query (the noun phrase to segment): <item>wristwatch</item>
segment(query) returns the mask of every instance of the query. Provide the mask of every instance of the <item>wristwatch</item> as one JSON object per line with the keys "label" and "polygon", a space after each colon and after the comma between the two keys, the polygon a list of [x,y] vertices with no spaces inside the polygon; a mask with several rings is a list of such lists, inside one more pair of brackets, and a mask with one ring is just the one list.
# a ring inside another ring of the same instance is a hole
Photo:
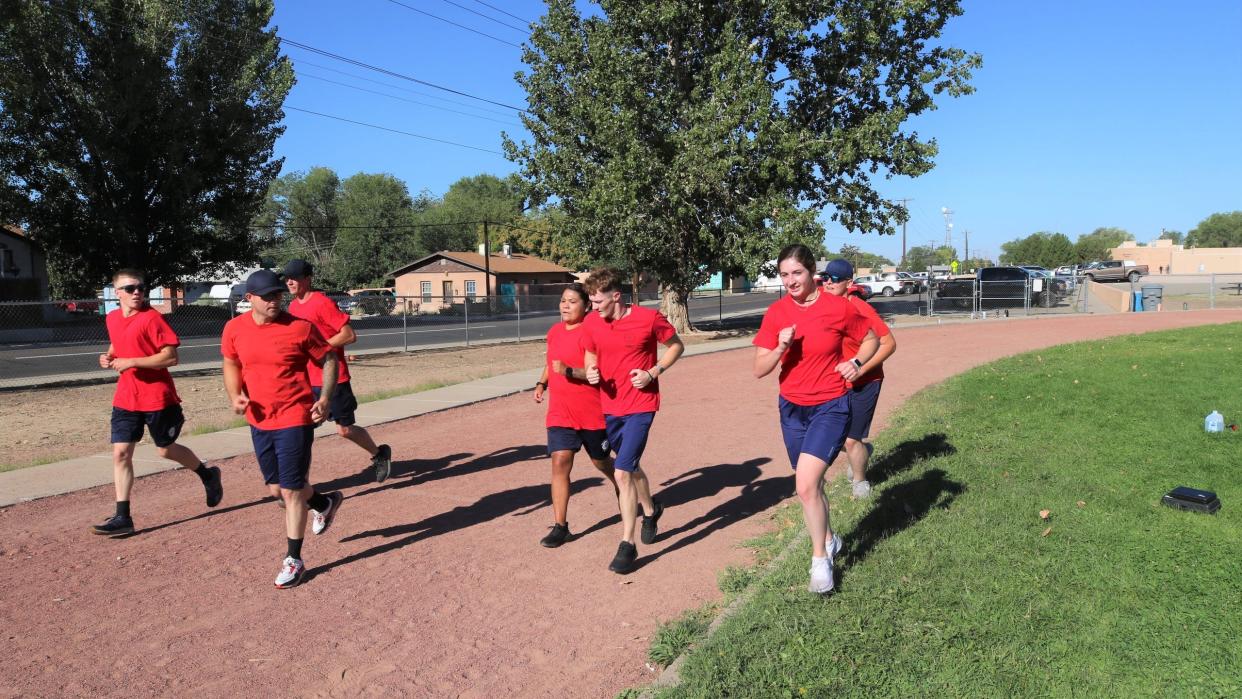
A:
{"label": "wristwatch", "polygon": [[572,367],[565,366],[564,371],[564,376],[568,379],[573,379],[573,371]]}
{"label": "wristwatch", "polygon": [[863,365],[863,363],[856,357],[851,359],[851,361],[857,369],[861,369]]}

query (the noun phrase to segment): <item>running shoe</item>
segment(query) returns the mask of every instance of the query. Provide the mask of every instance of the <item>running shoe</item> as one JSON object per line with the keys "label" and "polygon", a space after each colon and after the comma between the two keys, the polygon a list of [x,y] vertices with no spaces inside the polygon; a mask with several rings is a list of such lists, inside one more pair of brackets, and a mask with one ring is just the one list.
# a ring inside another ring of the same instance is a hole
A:
{"label": "running shoe", "polygon": [[541,539],[540,544],[545,547],[550,548],[554,548],[558,547],[567,541],[570,534],[567,523],[565,524],[554,524],[547,535]]}
{"label": "running shoe", "polygon": [[93,534],[108,536],[114,538],[134,533],[134,526],[131,518],[119,515],[114,515],[102,524],[93,526]]}
{"label": "running shoe", "polygon": [[871,484],[866,480],[854,481],[852,488],[853,496],[856,499],[864,499],[869,498],[872,494]]}
{"label": "running shoe", "polygon": [[630,573],[634,568],[637,557],[636,546],[630,542],[622,541],[619,546],[615,556],[608,567],[610,571],[620,574]]}
{"label": "running shoe", "polygon": [[653,513],[649,516],[643,516],[642,519],[640,537],[641,542],[648,545],[654,543],[658,534],[657,524],[664,511],[663,505],[658,501],[654,501]]}
{"label": "running shoe", "polygon": [[810,592],[818,594],[825,594],[832,591],[835,585],[833,559],[839,552],[842,546],[842,541],[838,535],[834,535],[828,547],[827,557],[823,558],[812,557],[812,562],[810,570],[810,582],[808,588]]}
{"label": "running shoe", "polygon": [[316,535],[322,534],[328,530],[335,518],[343,501],[344,497],[339,491],[335,491],[326,495],[329,501],[329,505],[327,509],[322,512],[312,509],[312,533]]}
{"label": "running shoe", "polygon": [[208,479],[204,481],[204,485],[206,496],[206,503],[209,508],[216,507],[221,501],[223,496],[222,477],[220,468],[213,466],[206,469],[209,474]]}
{"label": "running shoe", "polygon": [[382,483],[389,477],[391,469],[391,449],[388,444],[379,445],[376,455],[373,457],[371,465],[374,472],[375,482]]}
{"label": "running shoe", "polygon": [[285,589],[293,587],[300,583],[305,571],[303,560],[287,557],[282,562],[281,569],[276,578],[274,583],[276,588],[281,589]]}

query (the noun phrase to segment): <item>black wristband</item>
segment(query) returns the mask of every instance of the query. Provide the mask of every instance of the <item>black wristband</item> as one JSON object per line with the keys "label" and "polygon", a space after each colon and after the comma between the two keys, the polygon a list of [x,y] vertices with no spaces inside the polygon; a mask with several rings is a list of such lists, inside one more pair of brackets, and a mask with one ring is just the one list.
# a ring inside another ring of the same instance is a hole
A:
{"label": "black wristband", "polygon": [[547,385],[546,383],[541,381],[537,381],[535,384],[536,387],[542,387],[546,390],[547,389]]}
{"label": "black wristband", "polygon": [[852,359],[851,360],[853,364],[854,364],[857,369],[861,369],[863,365],[863,363],[856,357]]}
{"label": "black wristband", "polygon": [[568,366],[564,367],[564,376],[569,379],[574,379],[573,372],[573,368]]}

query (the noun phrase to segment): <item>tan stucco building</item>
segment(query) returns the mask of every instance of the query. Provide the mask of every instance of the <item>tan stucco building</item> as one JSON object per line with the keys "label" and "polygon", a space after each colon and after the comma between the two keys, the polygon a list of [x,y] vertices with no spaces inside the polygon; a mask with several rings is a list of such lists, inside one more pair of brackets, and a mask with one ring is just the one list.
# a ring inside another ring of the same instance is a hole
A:
{"label": "tan stucco building", "polygon": [[388,273],[395,281],[395,295],[405,299],[409,311],[439,312],[440,308],[465,301],[482,302],[488,297],[511,298],[518,296],[560,295],[562,286],[575,281],[575,276],[569,269],[530,255],[501,252],[491,254],[486,260],[481,253],[472,252],[439,251]]}
{"label": "tan stucco building", "polygon": [[1157,240],[1145,245],[1140,244],[1135,241],[1126,241],[1110,252],[1113,260],[1132,260],[1137,264],[1147,265],[1152,274],[1209,274],[1242,273],[1242,248],[1192,248],[1188,249],[1169,240]]}

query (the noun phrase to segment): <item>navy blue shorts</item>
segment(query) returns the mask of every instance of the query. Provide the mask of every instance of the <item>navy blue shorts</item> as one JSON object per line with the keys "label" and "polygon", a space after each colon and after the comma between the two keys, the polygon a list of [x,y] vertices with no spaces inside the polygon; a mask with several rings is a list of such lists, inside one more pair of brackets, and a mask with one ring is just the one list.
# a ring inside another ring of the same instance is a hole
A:
{"label": "navy blue shorts", "polygon": [[[329,402],[329,415],[327,420],[336,422],[338,426],[350,426],[356,423],[355,413],[358,403],[349,382],[336,384]],[[322,387],[312,387],[312,391],[316,400],[320,397]]]}
{"label": "navy blue shorts", "polygon": [[172,404],[159,411],[131,411],[113,406],[111,418],[111,443],[138,443],[143,435],[144,425],[148,428],[153,442],[158,447],[165,447],[174,443],[178,437],[184,424],[184,416],[180,404]]}
{"label": "navy blue shorts", "polygon": [[877,380],[852,389],[849,394],[851,416],[847,434],[848,439],[861,440],[868,437],[881,389],[882,380]]}
{"label": "navy blue shorts", "polygon": [[570,451],[576,453],[580,448],[584,448],[589,457],[594,460],[602,460],[608,457],[609,449],[609,442],[606,430],[598,430],[578,429],[563,427],[547,427],[547,447],[549,456],[558,451]]}
{"label": "navy blue shorts", "polygon": [[796,468],[800,453],[805,453],[831,464],[843,447],[850,418],[850,400],[848,394],[813,406],[800,406],[780,397],[779,406],[782,434],[791,465]]}
{"label": "navy blue shorts", "polygon": [[649,431],[656,412],[644,412],[621,416],[605,415],[607,437],[615,454],[614,469],[632,472],[639,468],[641,459],[647,443]]}
{"label": "navy blue shorts", "polygon": [[279,484],[281,488],[289,490],[299,490],[307,484],[311,461],[312,445],[314,437],[314,425],[308,425],[272,430],[264,430],[251,426],[252,441],[265,485]]}

